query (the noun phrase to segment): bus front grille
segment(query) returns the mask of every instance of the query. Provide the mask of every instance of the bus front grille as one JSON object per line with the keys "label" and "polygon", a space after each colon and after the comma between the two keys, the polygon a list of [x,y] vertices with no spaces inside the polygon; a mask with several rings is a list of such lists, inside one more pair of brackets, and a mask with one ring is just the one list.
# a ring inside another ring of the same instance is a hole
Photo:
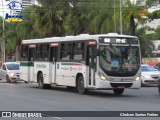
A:
{"label": "bus front grille", "polygon": [[110,83],[110,84],[113,88],[117,88],[121,86],[124,86],[122,87],[128,88],[132,86],[134,84],[132,83]]}

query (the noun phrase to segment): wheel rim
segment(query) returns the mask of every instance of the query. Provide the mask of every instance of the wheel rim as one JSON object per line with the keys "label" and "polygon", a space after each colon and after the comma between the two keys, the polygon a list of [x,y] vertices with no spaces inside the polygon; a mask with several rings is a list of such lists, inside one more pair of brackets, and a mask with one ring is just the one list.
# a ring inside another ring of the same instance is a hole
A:
{"label": "wheel rim", "polygon": [[8,75],[7,77],[6,75],[6,79],[9,84],[10,81]]}
{"label": "wheel rim", "polygon": [[83,91],[84,87],[84,83],[82,79],[80,78],[78,82],[78,91],[81,92]]}
{"label": "wheel rim", "polygon": [[80,94],[86,94],[88,91],[85,89],[84,85],[84,81],[83,76],[81,76],[78,78],[77,89]]}
{"label": "wheel rim", "polygon": [[80,87],[79,85],[80,90],[83,90],[84,88],[84,83],[82,79],[79,81],[79,83]]}

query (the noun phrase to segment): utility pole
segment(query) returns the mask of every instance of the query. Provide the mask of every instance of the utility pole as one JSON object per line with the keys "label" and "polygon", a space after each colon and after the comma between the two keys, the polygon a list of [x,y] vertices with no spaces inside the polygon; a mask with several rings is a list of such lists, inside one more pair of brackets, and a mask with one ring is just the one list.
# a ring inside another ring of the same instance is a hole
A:
{"label": "utility pole", "polygon": [[120,34],[122,34],[122,0],[120,0]]}
{"label": "utility pole", "polygon": [[5,16],[4,15],[4,4],[3,0],[2,1],[2,6],[3,18],[2,17],[3,21],[3,26],[2,39],[2,46],[1,44],[2,52],[2,61],[4,64],[5,60],[5,46],[4,33],[5,26],[4,23]]}
{"label": "utility pole", "polygon": [[116,23],[115,10],[115,0],[114,1],[114,22],[115,34],[116,32]]}

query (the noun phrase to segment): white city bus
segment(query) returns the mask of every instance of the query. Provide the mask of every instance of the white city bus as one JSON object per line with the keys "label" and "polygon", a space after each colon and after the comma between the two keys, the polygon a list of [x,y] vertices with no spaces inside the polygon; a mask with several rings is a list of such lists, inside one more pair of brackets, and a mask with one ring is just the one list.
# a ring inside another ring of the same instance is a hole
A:
{"label": "white city bus", "polygon": [[46,88],[53,84],[59,86],[67,86],[67,88],[77,88],[78,93],[84,94],[90,90],[100,89],[113,90],[115,94],[122,94],[125,88],[131,88],[136,89],[140,88],[141,83],[140,78],[140,66],[141,62],[140,47],[139,42],[137,37],[133,36],[123,35],[119,35],[115,33],[111,33],[107,34],[103,34],[95,35],[83,34],[75,36],[58,37],[39,39],[22,40],[21,58],[20,65],[20,72],[21,70],[20,78],[28,82],[37,82],[40,88]]}

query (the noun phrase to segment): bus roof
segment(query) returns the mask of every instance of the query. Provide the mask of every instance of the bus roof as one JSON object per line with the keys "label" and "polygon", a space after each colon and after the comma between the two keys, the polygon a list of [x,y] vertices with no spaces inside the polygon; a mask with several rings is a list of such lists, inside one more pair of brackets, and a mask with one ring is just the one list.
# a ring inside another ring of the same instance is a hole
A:
{"label": "bus roof", "polygon": [[57,37],[53,37],[47,38],[36,39],[22,40],[22,44],[26,44],[39,43],[48,43],[53,42],[68,41],[73,41],[78,40],[76,41],[85,40],[98,39],[100,37],[104,37],[102,36],[109,37],[124,37],[137,38],[136,36],[122,35],[115,33],[109,33],[107,34],[100,34],[92,35],[86,34],[82,34],[74,36]]}

